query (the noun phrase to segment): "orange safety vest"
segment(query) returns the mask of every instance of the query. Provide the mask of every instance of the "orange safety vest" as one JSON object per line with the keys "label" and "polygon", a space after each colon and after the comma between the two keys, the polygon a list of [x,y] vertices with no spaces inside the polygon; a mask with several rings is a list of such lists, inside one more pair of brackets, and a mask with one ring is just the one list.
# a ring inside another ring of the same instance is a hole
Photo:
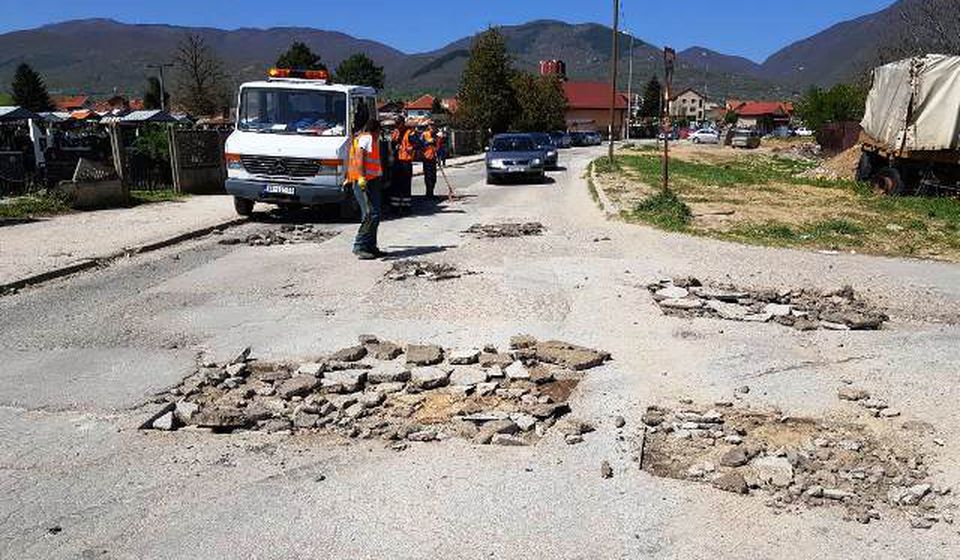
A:
{"label": "orange safety vest", "polygon": [[405,162],[412,162],[415,157],[415,149],[411,140],[412,129],[405,129],[401,138],[400,130],[393,130],[392,137],[393,142],[397,144],[397,160]]}
{"label": "orange safety vest", "polygon": [[437,144],[434,136],[428,128],[422,136],[424,143],[424,150],[423,155],[425,160],[430,161],[436,160],[437,154]]}
{"label": "orange safety vest", "polygon": [[[368,133],[364,133],[355,137],[351,145],[348,163],[347,176],[347,180],[351,182],[356,182],[362,177],[369,181],[380,178],[383,174],[379,142]],[[371,151],[366,151],[359,148],[359,141],[363,136],[371,136]]]}

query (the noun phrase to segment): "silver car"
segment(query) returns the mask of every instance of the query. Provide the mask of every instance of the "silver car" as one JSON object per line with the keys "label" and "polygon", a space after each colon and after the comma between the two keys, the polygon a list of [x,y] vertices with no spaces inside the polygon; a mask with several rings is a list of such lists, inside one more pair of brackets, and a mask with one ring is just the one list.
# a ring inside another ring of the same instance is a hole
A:
{"label": "silver car", "polygon": [[486,170],[487,184],[496,184],[507,179],[516,179],[540,182],[545,181],[545,152],[537,148],[532,138],[526,134],[502,134],[494,137],[487,151],[486,160]]}

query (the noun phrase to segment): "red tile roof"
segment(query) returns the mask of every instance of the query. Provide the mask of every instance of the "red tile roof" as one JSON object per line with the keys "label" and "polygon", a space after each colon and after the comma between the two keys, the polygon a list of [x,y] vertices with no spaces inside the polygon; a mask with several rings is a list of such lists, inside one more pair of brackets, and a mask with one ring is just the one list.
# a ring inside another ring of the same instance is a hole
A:
{"label": "red tile roof", "polygon": [[406,104],[405,108],[408,110],[432,110],[435,98],[430,95],[424,95],[419,98],[413,101]]}
{"label": "red tile roof", "polygon": [[67,111],[84,107],[89,101],[89,97],[80,95],[81,96],[65,96],[55,97],[53,100],[55,106],[62,111]]}
{"label": "red tile roof", "polygon": [[[609,83],[601,82],[568,82],[563,83],[569,109],[609,109],[611,101],[612,92]],[[628,105],[627,97],[620,92],[617,96],[616,109],[626,109]]]}
{"label": "red tile roof", "polygon": [[448,98],[442,99],[441,103],[444,108],[451,113],[456,113],[459,107],[459,101],[457,97]]}
{"label": "red tile roof", "polygon": [[768,115],[788,115],[793,111],[792,103],[790,104],[779,102],[758,102],[751,101],[744,102],[733,110],[741,117],[758,117]]}

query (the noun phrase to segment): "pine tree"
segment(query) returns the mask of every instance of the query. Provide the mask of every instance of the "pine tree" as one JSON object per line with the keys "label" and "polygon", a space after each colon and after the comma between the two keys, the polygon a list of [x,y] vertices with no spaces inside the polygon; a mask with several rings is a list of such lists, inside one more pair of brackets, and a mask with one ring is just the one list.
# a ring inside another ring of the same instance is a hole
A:
{"label": "pine tree", "polygon": [[472,46],[469,58],[462,75],[459,91],[459,106],[457,117],[461,126],[496,133],[508,130],[517,114],[517,101],[511,81],[514,75],[504,36],[498,29],[492,28],[477,37]]}
{"label": "pine tree", "polygon": [[163,91],[163,103],[161,103],[161,86],[160,81],[157,77],[153,76],[148,78],[146,87],[143,96],[144,109],[151,110],[161,109],[161,107],[167,107],[169,110],[170,93],[167,91]]}
{"label": "pine tree", "polygon": [[384,71],[383,67],[377,66],[373,60],[363,53],[357,53],[344,60],[337,68],[334,75],[337,82],[343,84],[360,85],[372,87],[379,90],[383,89],[385,80]]}
{"label": "pine tree", "polygon": [[26,63],[22,63],[17,67],[12,84],[12,89],[14,104],[34,112],[43,112],[53,110],[53,104],[41,76]]}
{"label": "pine tree", "polygon": [[561,130],[566,128],[565,118],[567,106],[567,101],[562,88],[562,82],[558,76],[536,76],[522,71],[515,76],[512,85],[514,89],[519,108],[519,112],[511,128],[521,131],[544,131]]}
{"label": "pine tree", "polygon": [[304,42],[295,41],[288,50],[280,55],[276,63],[276,67],[284,69],[311,70],[327,70],[327,68],[322,62],[320,56],[312,51]]}
{"label": "pine tree", "polygon": [[656,118],[660,116],[662,102],[661,97],[663,93],[661,84],[655,75],[646,85],[643,93],[642,104],[640,110],[640,116],[646,118]]}

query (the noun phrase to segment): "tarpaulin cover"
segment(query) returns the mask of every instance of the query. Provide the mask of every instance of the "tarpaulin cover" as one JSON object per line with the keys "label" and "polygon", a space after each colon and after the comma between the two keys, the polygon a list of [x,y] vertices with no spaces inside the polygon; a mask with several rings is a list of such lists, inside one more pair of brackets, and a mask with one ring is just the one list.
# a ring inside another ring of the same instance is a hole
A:
{"label": "tarpaulin cover", "polygon": [[960,56],[927,55],[891,63],[874,70],[874,83],[867,100],[865,115],[861,124],[866,133],[892,150],[960,150]]}

